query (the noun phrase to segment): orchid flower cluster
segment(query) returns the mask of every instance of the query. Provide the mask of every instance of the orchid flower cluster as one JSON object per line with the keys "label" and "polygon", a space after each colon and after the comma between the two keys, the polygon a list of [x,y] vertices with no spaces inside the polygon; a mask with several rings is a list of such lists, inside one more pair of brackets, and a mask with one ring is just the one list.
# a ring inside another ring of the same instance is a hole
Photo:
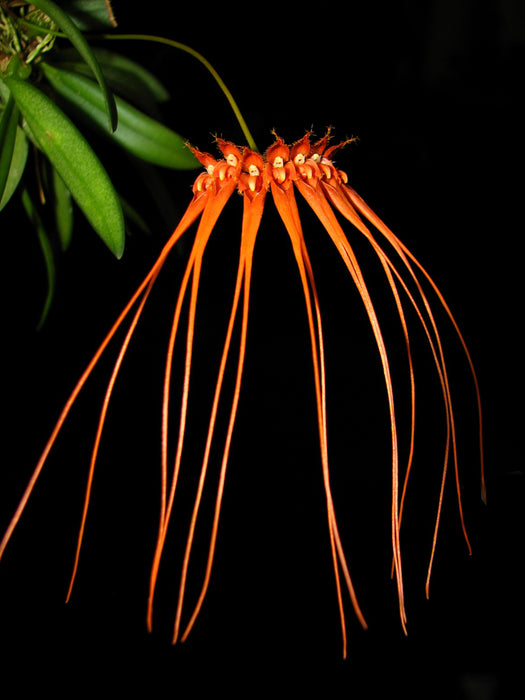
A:
{"label": "orchid flower cluster", "polygon": [[[391,450],[391,528],[392,572],[396,582],[401,626],[406,627],[400,528],[415,439],[415,381],[407,306],[415,313],[430,348],[441,389],[446,425],[446,433],[440,491],[436,499],[434,532],[427,574],[427,596],[449,466],[453,466],[461,524],[469,550],[470,546],[463,518],[453,404],[442,339],[425,287],[429,287],[451,321],[463,347],[474,381],[479,413],[482,492],[484,498],[480,392],[471,357],[456,322],[440,290],[418,260],[349,185],[347,175],[334,164],[334,153],[349,141],[331,146],[329,132],[317,141],[310,132],[289,146],[278,135],[263,155],[255,150],[218,138],[219,158],[190,147],[194,157],[205,167],[193,184],[193,198],[158,258],[117,319],[77,383],[60,416],[0,546],[0,558],[20,518],[51,449],[77,397],[112,338],[128,318],[129,324],[104,395],[91,461],[69,597],[77,571],[100,441],[112,393],[125,355],[149,295],[172,249],[195,223],[196,232],[180,284],[165,355],[165,367],[162,393],[160,514],[157,538],[151,569],[147,615],[148,629],[152,629],[155,591],[182,466],[187,422],[198,295],[204,255],[219,218],[234,192],[243,196],[240,250],[232,303],[219,365],[200,470],[184,552],[172,642],[186,639],[203,605],[211,578],[230,451],[239,401],[246,350],[253,256],[266,201],[272,199],[291,243],[303,293],[310,340],[320,456],[326,506],[327,524],[344,654],[347,649],[344,589],[363,628],[367,624],[358,602],[337,521],[330,480],[327,431],[327,394],[322,316],[312,264],[303,233],[296,193],[307,202],[330,238],[361,297],[374,337],[385,385],[389,414]],[[395,394],[388,353],[381,326],[359,262],[342,226],[346,220],[365,237],[378,259],[390,289],[405,342],[411,400],[410,447],[404,470],[400,468]],[[185,627],[181,628],[186,587],[196,527],[206,482],[222,391],[236,324],[240,314],[240,327],[233,394],[221,456],[206,566],[200,594]],[[168,453],[174,347],[181,333],[181,314],[187,302],[185,355],[175,456],[170,470]]]}

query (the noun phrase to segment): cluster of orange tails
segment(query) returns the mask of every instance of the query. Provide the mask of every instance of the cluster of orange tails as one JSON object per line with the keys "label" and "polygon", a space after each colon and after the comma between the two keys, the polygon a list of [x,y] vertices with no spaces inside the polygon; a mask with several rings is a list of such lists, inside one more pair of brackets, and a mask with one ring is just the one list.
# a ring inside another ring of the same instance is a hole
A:
{"label": "cluster of orange tails", "polygon": [[[304,295],[312,356],[320,450],[330,544],[343,642],[343,655],[346,655],[346,627],[342,588],[345,583],[354,610],[363,627],[367,627],[355,594],[339,531],[331,492],[327,440],[325,358],[320,307],[313,271],[303,234],[295,193],[299,192],[313,210],[333,242],[362,299],[374,336],[384,377],[390,417],[392,467],[391,536],[394,575],[397,586],[401,625],[406,626],[400,539],[400,526],[407,482],[410,472],[414,444],[415,406],[415,381],[408,327],[403,306],[407,303],[413,308],[428,341],[441,386],[446,422],[446,436],[442,474],[427,581],[427,593],[436,543],[448,464],[453,463],[461,523],[467,544],[470,549],[462,512],[453,408],[443,348],[434,315],[418,275],[422,275],[448,315],[463,346],[474,380],[479,414],[482,494],[485,498],[481,436],[481,404],[477,379],[468,349],[453,316],[440,291],[420,263],[347,183],[347,176],[333,165],[332,154],[344,144],[329,146],[329,134],[313,144],[309,133],[290,147],[278,138],[263,155],[218,139],[222,159],[191,149],[206,169],[195,179],[192,201],[157,260],[115,322],[76,385],[59,418],[0,545],[0,558],[21,516],[50,451],[75,400],[110,341],[126,319],[131,320],[106,389],[93,448],[74,565],[68,593],[69,598],[76,575],[100,441],[112,392],[124,357],[151,290],[172,248],[198,218],[199,222],[180,287],[167,348],[162,405],[161,444],[161,491],[159,528],[151,571],[147,616],[148,629],[152,627],[154,593],[178,483],[186,428],[197,298],[204,254],[215,224],[232,193],[241,193],[244,203],[239,262],[232,305],[217,378],[199,479],[184,553],[172,641],[186,639],[200,611],[207,591],[213,564],[230,447],[239,400],[246,346],[252,265],[255,244],[267,195],[271,196],[290,239]],[[406,344],[411,398],[411,433],[409,454],[402,484],[400,478],[394,393],[387,352],[378,318],[356,256],[341,226],[341,217],[349,221],[366,237],[378,257],[391,290]],[[204,579],[196,605],[181,635],[181,623],[187,576],[196,525],[205,482],[223,382],[239,306],[241,315],[240,336],[234,388],[221,464]],[[173,354],[184,302],[189,293],[185,359],[177,443],[173,468],[168,468],[168,421]],[[384,237],[395,254],[396,264],[384,250],[365,221]]]}

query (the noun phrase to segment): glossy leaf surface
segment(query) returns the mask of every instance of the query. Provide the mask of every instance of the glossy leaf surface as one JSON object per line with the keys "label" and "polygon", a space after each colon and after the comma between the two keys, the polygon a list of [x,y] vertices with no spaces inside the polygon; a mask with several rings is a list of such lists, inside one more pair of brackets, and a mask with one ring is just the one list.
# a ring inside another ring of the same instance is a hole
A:
{"label": "glossy leaf surface", "polygon": [[64,113],[45,95],[29,82],[6,76],[5,80],[29,128],[33,138],[55,168],[90,223],[116,257],[120,258],[123,252],[125,239],[124,220],[118,196],[105,169],[83,136]]}
{"label": "glossy leaf surface", "polygon": [[109,135],[105,126],[104,109],[104,102],[102,94],[96,83],[87,77],[46,64],[42,64],[42,69],[48,81],[80,118],[87,115],[93,124],[110,136],[112,140],[137,157],[153,164],[176,169],[193,169],[201,166],[186,145],[184,140],[181,136],[137,109],[122,99],[115,97],[118,113],[118,126],[115,132]]}

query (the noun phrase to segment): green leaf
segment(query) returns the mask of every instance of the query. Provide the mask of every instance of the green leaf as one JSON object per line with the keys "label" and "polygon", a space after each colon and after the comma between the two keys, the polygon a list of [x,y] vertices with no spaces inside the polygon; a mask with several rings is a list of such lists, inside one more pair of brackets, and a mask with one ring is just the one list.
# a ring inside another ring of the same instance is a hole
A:
{"label": "green leaf", "polygon": [[[153,104],[168,101],[170,96],[168,91],[155,75],[138,63],[120,54],[101,48],[92,48],[107,81],[111,89],[125,99],[130,101],[137,106],[147,109]],[[91,77],[90,69],[86,64],[78,60],[78,55],[74,49],[66,49],[53,56],[53,60],[59,62],[54,64],[60,68],[74,73],[81,74]]]}
{"label": "green leaf", "polygon": [[17,127],[16,132],[14,148],[7,180],[5,184],[3,195],[0,199],[0,211],[5,207],[18,187],[26,166],[28,151],[28,141],[26,136],[22,129]]}
{"label": "green leaf", "polygon": [[46,319],[50,309],[54,294],[56,275],[55,264],[52,251],[52,247],[50,242],[49,237],[36,208],[28,192],[25,188],[22,193],[22,203],[27,214],[36,231],[44,259],[47,277],[47,285],[48,285],[46,297],[39,321],[37,327],[37,331],[41,328]]}
{"label": "green leaf", "polygon": [[19,111],[17,106],[5,84],[0,81],[0,91],[2,98],[6,102],[0,120],[0,211],[5,207],[18,186],[26,165],[28,149],[27,139],[22,130],[18,127]]}
{"label": "green leaf", "polygon": [[194,169],[200,167],[200,164],[187,147],[182,137],[159,122],[141,112],[120,98],[116,97],[119,121],[117,129],[113,134],[108,134],[105,125],[102,94],[95,82],[84,76],[60,69],[43,62],[41,67],[47,79],[60,96],[65,99],[70,108],[74,108],[75,116],[87,118],[116,143],[134,155],[150,163],[174,169]]}
{"label": "green leaf", "polygon": [[50,0],[37,0],[31,4],[43,11],[57,24],[92,70],[100,87],[111,130],[114,131],[117,126],[117,111],[114,99],[107,85],[103,74],[96,58],[92,50],[87,41],[76,25],[63,10]]}
{"label": "green leaf", "polygon": [[55,168],[90,223],[117,258],[121,257],[124,247],[125,233],[123,215],[118,196],[105,169],[87,142],[65,114],[45,95],[30,83],[13,77],[4,77],[6,82],[36,142]]}
{"label": "green leaf", "polygon": [[68,15],[72,17],[79,29],[83,31],[102,31],[115,28],[117,25],[109,0],[61,0],[61,7]]}
{"label": "green leaf", "polygon": [[0,119],[0,202],[2,198],[8,178],[14,151],[18,118],[18,109],[14,100],[10,94]]}

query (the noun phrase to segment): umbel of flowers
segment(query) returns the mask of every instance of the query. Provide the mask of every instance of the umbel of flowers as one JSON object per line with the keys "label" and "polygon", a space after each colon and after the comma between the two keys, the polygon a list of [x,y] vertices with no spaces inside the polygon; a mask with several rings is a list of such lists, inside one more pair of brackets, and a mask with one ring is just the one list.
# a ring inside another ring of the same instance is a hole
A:
{"label": "umbel of flowers", "polygon": [[[189,397],[197,302],[203,259],[217,220],[231,196],[237,191],[244,199],[239,259],[233,298],[213,396],[205,444],[182,563],[173,639],[185,641],[202,607],[210,583],[231,444],[238,407],[246,348],[253,255],[266,200],[272,198],[289,238],[303,291],[310,339],[320,453],[329,537],[344,653],[347,645],[343,592],[345,587],[358,620],[367,627],[358,603],[338,527],[330,482],[327,431],[325,360],[321,310],[312,266],[303,233],[296,192],[308,203],[332,241],[357,288],[371,326],[384,379],[389,412],[391,451],[391,537],[393,574],[396,581],[401,625],[406,630],[406,621],[401,554],[400,528],[415,439],[415,403],[416,389],[409,327],[404,308],[411,308],[426,337],[440,383],[446,427],[440,492],[436,496],[434,529],[427,572],[427,596],[449,466],[453,467],[461,526],[470,551],[462,509],[453,404],[443,344],[425,287],[429,288],[452,323],[464,350],[475,384],[479,416],[482,495],[485,496],[481,435],[481,414],[479,388],[471,357],[455,320],[440,290],[417,259],[350,186],[346,174],[335,166],[332,155],[345,143],[329,146],[329,133],[315,142],[309,133],[290,146],[278,137],[263,155],[248,148],[242,148],[218,138],[219,159],[191,147],[204,169],[193,184],[193,196],[183,216],[156,261],[111,328],[79,380],[62,411],[0,545],[0,558],[21,516],[50,451],[78,395],[108,344],[126,319],[131,319],[106,389],[92,453],[74,567],[68,595],[68,599],[76,576],[98,450],[111,396],[124,357],[154,283],[175,243],[198,221],[195,236],[181,282],[167,344],[162,392],[160,509],[157,540],[151,569],[147,619],[148,627],[152,629],[154,594],[183,460]],[[343,229],[344,221],[351,223],[367,240],[377,256],[390,289],[405,342],[411,402],[410,447],[400,470],[395,399],[388,354],[376,312],[356,255]],[[203,580],[198,599],[181,634],[183,606],[194,536],[207,476],[220,399],[231,348],[234,326],[240,312],[240,329],[233,394],[220,461],[219,477],[210,529],[209,547]],[[173,461],[168,465],[172,369],[182,310],[187,302],[185,357]]]}

